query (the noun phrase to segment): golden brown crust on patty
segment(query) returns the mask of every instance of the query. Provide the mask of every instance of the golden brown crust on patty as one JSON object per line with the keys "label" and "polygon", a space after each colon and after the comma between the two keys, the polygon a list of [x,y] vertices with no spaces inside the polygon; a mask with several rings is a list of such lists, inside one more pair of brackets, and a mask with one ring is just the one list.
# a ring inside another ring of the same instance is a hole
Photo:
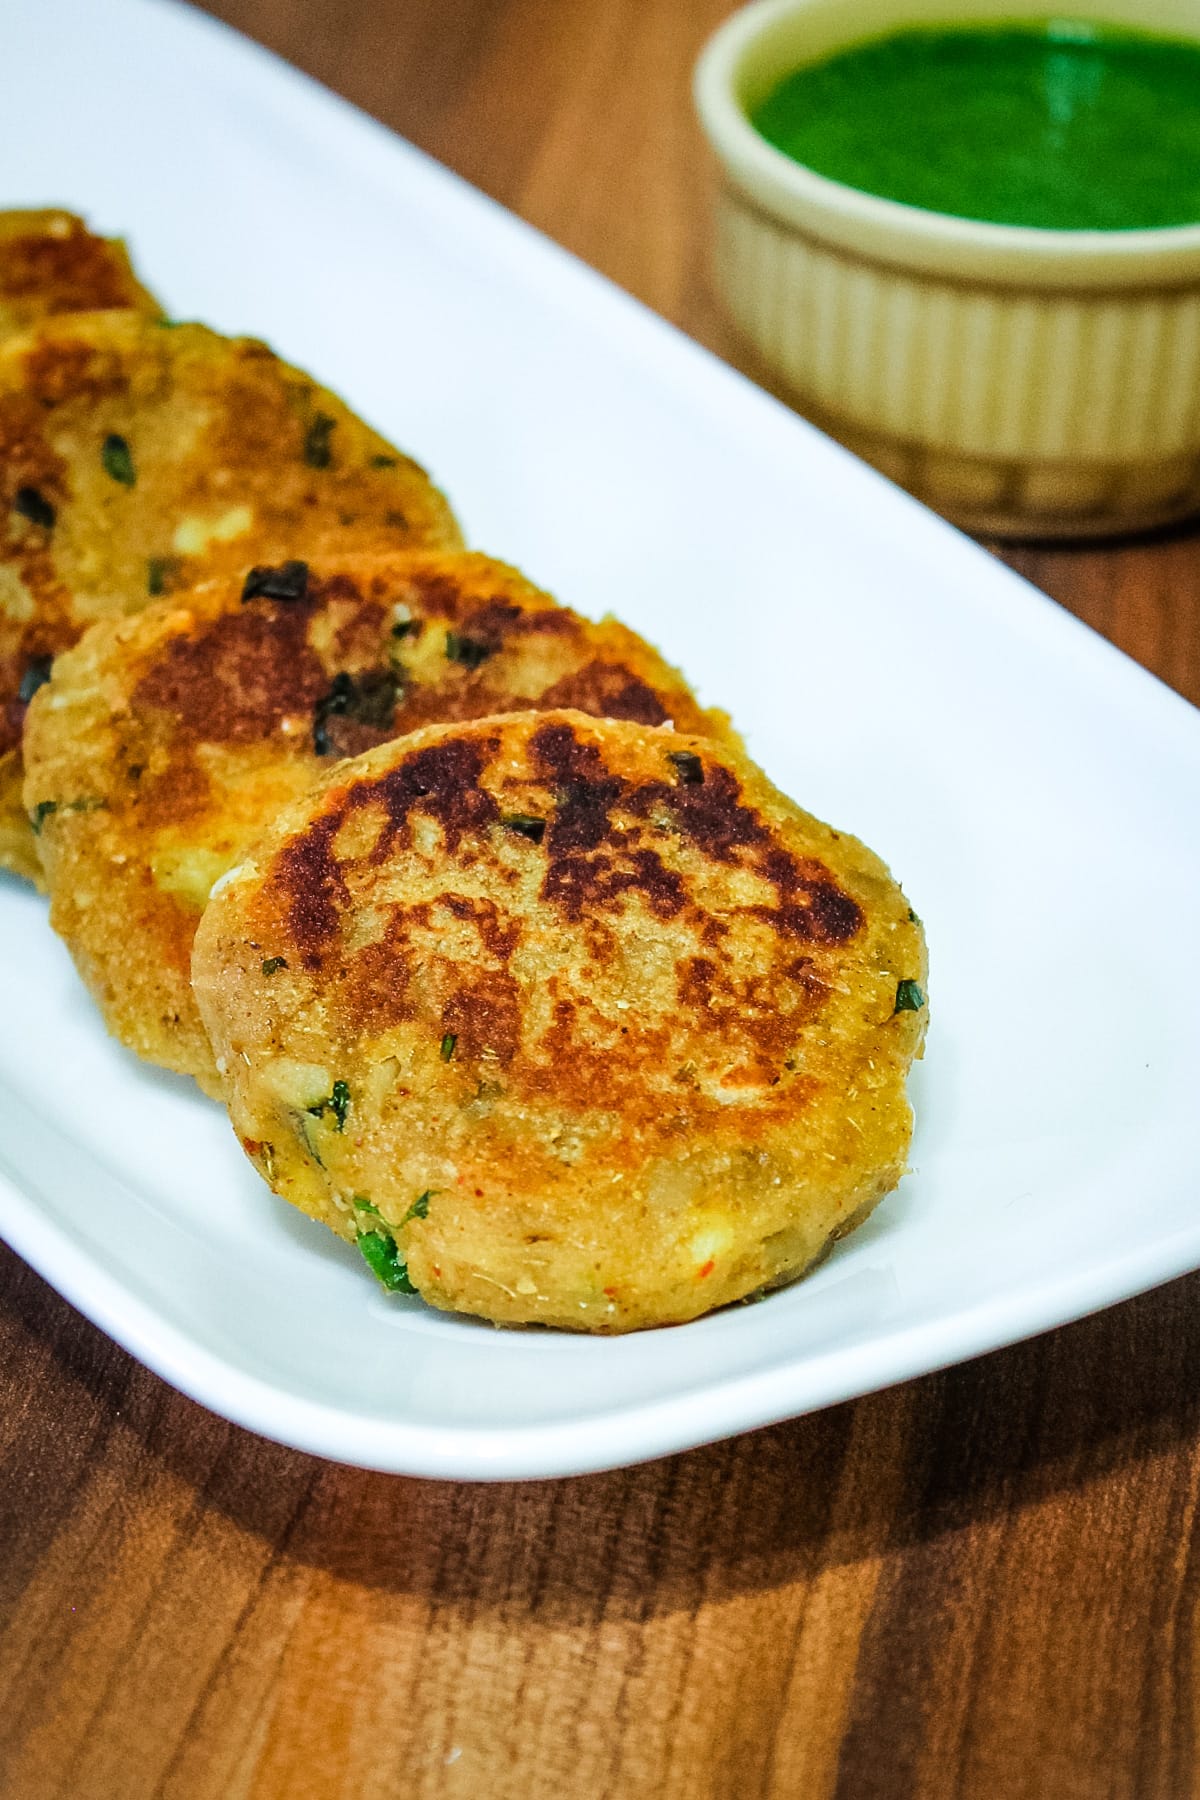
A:
{"label": "golden brown crust on patty", "polygon": [[64,318],[0,347],[0,756],[19,745],[26,704],[55,657],[98,618],[138,611],[152,598],[208,577],[349,545],[364,550],[458,544],[460,535],[446,504],[422,470],[354,416],[340,400],[252,339],[226,339],[198,325],[165,326],[119,312]]}
{"label": "golden brown crust on patty", "polygon": [[0,871],[8,870],[25,878],[39,888],[45,887],[43,872],[23,802],[24,773],[19,748],[0,755]]}
{"label": "golden brown crust on patty", "polygon": [[114,1034],[142,1055],[215,1086],[215,1070],[189,986],[190,944],[209,889],[288,802],[298,798],[335,761],[431,722],[564,704],[734,740],[725,716],[702,710],[684,681],[649,645],[611,618],[597,625],[560,606],[508,566],[478,554],[422,552],[328,558],[221,581],[152,604],[137,617],[100,622],[54,664],[53,678],[32,700],[25,732],[26,801],[52,888],[52,924],[66,939]]}
{"label": "golden brown crust on patty", "polygon": [[245,1147],[274,1188],[347,1238],[391,1243],[417,1289],[434,1304],[499,1320],[611,1331],[682,1320],[798,1274],[900,1179],[912,1126],[903,1080],[924,1033],[924,940],[903,896],[876,856],[797,809],[736,749],[650,727],[561,712],[430,728],[338,767],[311,796],[292,805],[215,895],[197,933],[192,972],[201,1012],[228,1080],[231,1117]]}
{"label": "golden brown crust on patty", "polygon": [[0,339],[16,335],[47,319],[63,314],[108,310],[128,310],[150,318],[162,313],[159,304],[135,277],[124,243],[92,234],[83,219],[62,209],[0,210]]}

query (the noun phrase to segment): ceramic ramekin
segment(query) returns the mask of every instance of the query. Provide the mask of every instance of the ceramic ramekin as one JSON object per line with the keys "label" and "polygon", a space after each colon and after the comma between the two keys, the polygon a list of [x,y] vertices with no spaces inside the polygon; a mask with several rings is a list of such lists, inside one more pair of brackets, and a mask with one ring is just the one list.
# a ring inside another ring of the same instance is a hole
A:
{"label": "ceramic ramekin", "polygon": [[[751,127],[746,113],[789,71],[857,42],[916,25],[1048,18],[1048,0],[760,0],[730,18],[709,42],[697,66],[695,90],[700,119],[724,171],[716,234],[716,278],[735,322],[762,363],[806,414],[912,492],[974,531],[1031,537],[1107,534],[1168,522],[1200,508],[1200,226],[1129,232],[1052,231],[977,223],[875,198],[817,175],[773,148]],[[1074,12],[1096,22],[1200,38],[1198,0],[1085,0]]]}

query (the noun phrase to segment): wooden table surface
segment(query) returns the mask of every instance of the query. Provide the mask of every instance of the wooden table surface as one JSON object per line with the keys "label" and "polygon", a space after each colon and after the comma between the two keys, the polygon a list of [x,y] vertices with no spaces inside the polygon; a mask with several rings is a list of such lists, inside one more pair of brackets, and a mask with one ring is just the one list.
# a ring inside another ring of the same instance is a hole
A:
{"label": "wooden table surface", "polygon": [[[324,1463],[256,1439],[175,1394],[84,1321],[9,1253],[0,1249],[0,1800],[429,1800],[692,1800],[1108,1799],[1159,1800],[1198,1793],[1196,1504],[1200,1472],[1200,1276],[1025,1345],[826,1413],[627,1472],[554,1483],[481,1487],[392,1479]],[[728,8],[719,0],[210,0],[210,8],[368,108],[736,363],[704,273],[711,174],[689,112],[688,71],[700,42]],[[1194,701],[1200,700],[1200,539],[1185,533],[1122,548],[1005,550],[1005,558]]]}

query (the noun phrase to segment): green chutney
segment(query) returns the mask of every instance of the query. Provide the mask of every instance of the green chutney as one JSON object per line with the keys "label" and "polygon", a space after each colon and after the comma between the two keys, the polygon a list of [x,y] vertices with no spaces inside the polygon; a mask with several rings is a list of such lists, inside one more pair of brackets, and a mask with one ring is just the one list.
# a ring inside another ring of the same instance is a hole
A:
{"label": "green chutney", "polygon": [[857,46],[789,75],[751,112],[751,122],[769,143],[817,173],[873,195],[972,220],[1063,230],[1128,230],[1200,223],[1200,44],[1057,20],[1041,24],[907,30]]}

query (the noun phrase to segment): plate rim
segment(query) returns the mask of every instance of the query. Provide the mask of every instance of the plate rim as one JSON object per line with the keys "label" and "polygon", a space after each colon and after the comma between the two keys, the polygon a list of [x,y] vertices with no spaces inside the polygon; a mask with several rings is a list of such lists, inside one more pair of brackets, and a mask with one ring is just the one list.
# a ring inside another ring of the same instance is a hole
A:
{"label": "plate rim", "polygon": [[491,1481],[567,1478],[648,1462],[869,1395],[1065,1326],[1191,1272],[1200,1264],[1200,1223],[1109,1258],[1067,1279],[1047,1280],[929,1322],[876,1331],[864,1341],[822,1352],[811,1348],[789,1362],[709,1380],[684,1394],[620,1405],[580,1420],[517,1426],[434,1426],[406,1420],[382,1421],[302,1397],[239,1368],[163,1317],[109,1269],[93,1262],[64,1225],[40,1211],[16,1184],[0,1172],[0,1236],[65,1300],[136,1359],[205,1409],[286,1447],[344,1464],[416,1478]]}

